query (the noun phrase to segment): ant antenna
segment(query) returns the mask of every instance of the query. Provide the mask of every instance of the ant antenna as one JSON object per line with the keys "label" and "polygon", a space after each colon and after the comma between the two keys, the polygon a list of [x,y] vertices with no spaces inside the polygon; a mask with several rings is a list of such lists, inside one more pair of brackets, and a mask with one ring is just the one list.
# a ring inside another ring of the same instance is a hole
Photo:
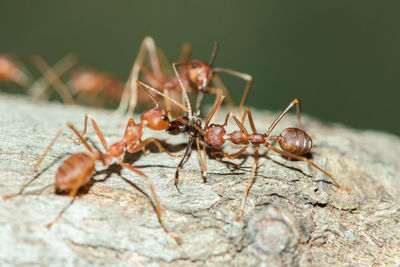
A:
{"label": "ant antenna", "polygon": [[159,107],[158,103],[154,97],[148,90],[147,86],[145,84],[142,85],[145,85],[146,86],[140,86],[141,84],[138,83],[141,83],[137,80],[136,82],[139,86],[139,87],[145,91],[154,103],[156,107],[156,108],[160,108]]}
{"label": "ant antenna", "polygon": [[[136,84],[147,92],[151,97],[156,104],[157,108],[158,106],[158,105],[156,101],[152,95],[150,94],[149,90],[153,92],[166,98],[173,103],[183,110],[184,112],[188,112],[188,109],[186,108],[181,104],[175,100],[161,92],[154,88],[138,80],[136,80]],[[147,90],[145,89],[149,89]]]}
{"label": "ant antenna", "polygon": [[211,68],[214,63],[216,56],[219,45],[220,44],[216,41],[214,44],[214,48],[209,62],[209,66],[210,64]]}
{"label": "ant antenna", "polygon": [[189,118],[191,119],[193,115],[192,112],[192,110],[186,88],[185,88],[180,76],[177,70],[176,66],[178,65],[189,64],[187,63],[174,63],[172,64],[176,77],[177,77],[179,82],[182,89],[182,93],[186,103],[187,107],[186,113],[187,111],[189,114]]}

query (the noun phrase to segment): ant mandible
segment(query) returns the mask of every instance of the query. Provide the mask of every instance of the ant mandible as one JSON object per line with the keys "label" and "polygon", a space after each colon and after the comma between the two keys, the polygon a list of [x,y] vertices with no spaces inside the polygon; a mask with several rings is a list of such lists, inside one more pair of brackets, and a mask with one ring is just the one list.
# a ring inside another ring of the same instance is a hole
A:
{"label": "ant mandible", "polygon": [[[22,194],[26,186],[30,184],[36,177],[31,178],[39,167],[52,147],[60,136],[66,127],[70,128],[83,144],[88,149],[89,153],[83,152],[76,153],[71,155],[61,163],[57,171],[55,178],[55,182],[56,192],[64,191],[69,193],[71,199],[67,205],[60,211],[54,220],[46,225],[49,229],[61,216],[65,211],[74,201],[77,195],[78,190],[92,179],[95,172],[95,162],[101,162],[104,166],[109,167],[114,160],[121,166],[130,170],[142,176],[147,180],[155,205],[155,207],[159,221],[166,233],[169,233],[168,228],[163,224],[161,208],[153,186],[150,179],[146,174],[134,167],[124,162],[121,157],[124,152],[135,153],[146,147],[149,143],[153,143],[157,145],[160,151],[165,152],[170,156],[176,158],[182,156],[172,154],[167,151],[156,138],[151,137],[141,141],[144,127],[154,130],[165,130],[168,126],[168,119],[166,111],[159,108],[154,99],[156,106],[141,113],[141,121],[137,123],[130,117],[123,137],[120,141],[108,146],[102,133],[93,117],[89,114],[85,115],[84,129],[81,135],[72,124],[67,124],[59,130],[37,162],[34,166],[30,174],[17,193],[5,196],[3,198],[8,199],[16,196]],[[83,137],[86,132],[88,120],[89,118],[105,151],[104,153],[98,150],[94,150]],[[177,242],[180,240],[176,237],[171,235]]]}

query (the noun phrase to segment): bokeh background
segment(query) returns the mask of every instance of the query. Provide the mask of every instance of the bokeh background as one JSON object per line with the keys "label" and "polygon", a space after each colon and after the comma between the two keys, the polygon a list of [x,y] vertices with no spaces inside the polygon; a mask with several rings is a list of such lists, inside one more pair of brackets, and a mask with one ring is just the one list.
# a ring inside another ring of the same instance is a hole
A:
{"label": "bokeh background", "polygon": [[[295,97],[301,98],[303,111],[322,120],[340,122],[356,128],[383,130],[400,135],[399,106],[400,88],[400,2],[363,0],[355,1],[304,1],[184,0],[108,1],[104,0],[66,1],[43,0],[39,1],[23,0],[14,1],[0,0],[0,51],[15,54],[39,54],[52,64],[69,52],[76,52],[86,65],[114,72],[122,79],[126,80],[142,39],[148,35],[152,36],[172,61],[177,60],[183,42],[190,41],[193,45],[193,57],[208,62],[214,41],[219,41],[221,46],[214,66],[229,68],[251,74],[254,78],[254,84],[247,103],[258,108],[280,111]],[[223,75],[236,100],[240,99],[243,82]]]}

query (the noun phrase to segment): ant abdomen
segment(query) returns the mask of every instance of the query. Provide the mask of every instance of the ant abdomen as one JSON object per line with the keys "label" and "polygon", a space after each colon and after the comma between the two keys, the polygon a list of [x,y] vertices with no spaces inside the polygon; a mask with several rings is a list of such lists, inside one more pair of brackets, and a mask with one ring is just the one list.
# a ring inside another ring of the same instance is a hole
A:
{"label": "ant abdomen", "polygon": [[288,128],[284,129],[280,136],[279,140],[279,144],[282,149],[293,154],[300,155],[310,152],[310,151],[312,147],[312,140],[310,136],[304,131],[300,129],[296,128]]}
{"label": "ant abdomen", "polygon": [[[55,185],[57,191],[71,191],[76,185],[79,179],[83,180],[78,184],[82,185],[87,184],[95,172],[95,159],[91,156],[86,153],[81,152],[70,155],[66,160],[65,159],[62,163],[58,168],[55,179]],[[84,178],[79,178],[84,174]]]}

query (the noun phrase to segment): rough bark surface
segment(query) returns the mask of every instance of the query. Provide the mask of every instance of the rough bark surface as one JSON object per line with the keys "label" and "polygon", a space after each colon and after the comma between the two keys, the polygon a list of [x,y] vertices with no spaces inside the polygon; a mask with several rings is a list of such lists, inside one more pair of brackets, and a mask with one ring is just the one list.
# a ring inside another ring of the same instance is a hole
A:
{"label": "rough bark surface", "polygon": [[[40,176],[26,188],[24,194],[8,200],[0,199],[0,265],[38,266],[129,265],[160,266],[164,265],[197,266],[216,266],[230,264],[237,266],[256,266],[263,262],[265,266],[297,265],[302,266],[345,266],[400,265],[400,138],[380,132],[355,130],[336,124],[328,124],[303,116],[305,129],[312,136],[315,146],[311,155],[312,160],[335,177],[340,184],[353,189],[350,193],[339,191],[329,178],[304,162],[291,161],[271,151],[262,148],[258,173],[249,193],[244,217],[241,222],[235,222],[250,169],[232,170],[213,159],[208,159],[209,173],[206,184],[201,177],[198,153],[193,153],[180,174],[180,195],[172,183],[178,160],[161,153],[126,155],[126,161],[140,169],[151,177],[163,209],[165,224],[183,240],[180,246],[162,230],[156,216],[146,181],[138,175],[114,165],[107,169],[99,165],[93,183],[84,187],[76,201],[50,230],[45,227],[68,201],[68,196],[54,194],[54,178],[57,167],[69,154],[86,150],[82,145],[75,145],[69,140],[73,132],[66,130],[39,168]],[[59,128],[68,121],[81,130],[85,112],[92,112],[110,145],[122,137],[126,120],[110,112],[79,107],[69,107],[57,104],[38,103],[22,98],[0,95],[0,195],[15,193]],[[254,111],[254,116],[258,130],[264,132],[277,114],[263,111]],[[187,139],[145,130],[145,136],[155,136],[171,144],[175,151]],[[290,126],[297,126],[295,118],[289,115],[280,124],[276,132]],[[252,149],[236,162],[249,166],[253,165]],[[97,138],[90,126],[89,139],[98,145]],[[238,148],[227,146],[226,151],[233,152]],[[216,121],[221,121],[222,112]]]}

